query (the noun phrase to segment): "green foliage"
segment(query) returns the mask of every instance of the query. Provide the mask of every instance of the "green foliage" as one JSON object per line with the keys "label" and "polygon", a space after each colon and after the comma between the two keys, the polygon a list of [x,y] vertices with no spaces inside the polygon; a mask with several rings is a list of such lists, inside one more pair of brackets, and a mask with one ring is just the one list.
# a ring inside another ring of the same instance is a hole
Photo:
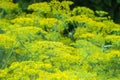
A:
{"label": "green foliage", "polygon": [[58,32],[51,32],[45,36],[47,40],[54,41],[60,41],[61,37],[62,38],[60,33]]}
{"label": "green foliage", "polygon": [[95,11],[97,16],[102,17],[102,16],[106,16],[108,13],[104,11]]}
{"label": "green foliage", "polygon": [[84,7],[76,7],[78,8],[74,8],[72,12],[74,16],[75,15],[85,15],[89,17],[94,17],[94,11],[88,8]]}

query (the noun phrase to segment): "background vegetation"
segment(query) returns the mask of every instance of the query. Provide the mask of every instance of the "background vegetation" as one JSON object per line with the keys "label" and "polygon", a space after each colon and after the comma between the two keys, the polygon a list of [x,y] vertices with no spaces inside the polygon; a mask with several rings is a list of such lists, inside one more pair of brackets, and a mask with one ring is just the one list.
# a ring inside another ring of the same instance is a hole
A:
{"label": "background vegetation", "polygon": [[[106,0],[99,0],[95,1],[91,0],[85,1],[81,0],[80,4],[81,6],[78,6],[79,2],[78,0],[72,0],[68,1],[64,0],[59,1],[57,0],[49,0],[45,1],[41,0],[0,0],[0,80],[119,80],[120,78],[120,25],[113,21],[119,22],[119,14],[116,13],[119,7],[119,0],[111,1],[113,0],[104,1]],[[82,6],[89,3],[92,3],[88,5],[91,8],[84,7]],[[110,10],[108,7],[104,8],[105,4],[111,7]],[[116,8],[112,7],[114,2],[116,3]],[[110,11],[107,12],[101,10],[105,10],[103,9]],[[98,4],[102,4],[99,7]]]}
{"label": "background vegetation", "polygon": [[[120,0],[85,0],[87,1],[83,0],[69,0],[74,2],[75,3],[71,6],[69,7],[72,9],[77,6],[85,6],[90,8],[95,11],[98,10],[102,10],[108,12],[109,14],[116,23],[120,23]],[[13,0],[13,2],[18,3],[19,3],[21,8],[22,8],[22,10],[26,11],[27,6],[30,4],[38,2],[42,2],[45,1],[49,2],[52,0]],[[58,0],[61,1],[63,0]]]}

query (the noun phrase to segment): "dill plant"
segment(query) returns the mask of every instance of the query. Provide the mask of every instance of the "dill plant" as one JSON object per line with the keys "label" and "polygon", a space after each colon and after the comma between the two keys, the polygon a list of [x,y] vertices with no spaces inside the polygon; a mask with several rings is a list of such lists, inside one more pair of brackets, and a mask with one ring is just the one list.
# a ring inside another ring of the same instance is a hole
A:
{"label": "dill plant", "polygon": [[[26,10],[29,12],[19,12],[17,16],[12,17],[10,15],[8,20],[1,12],[0,18],[1,16],[0,25],[0,30],[5,31],[0,33],[0,79],[3,80],[20,80],[18,79],[25,80],[52,80],[120,80],[120,67],[119,69],[120,61],[120,34],[119,36],[120,29],[120,25],[113,22],[111,18],[109,17],[107,12],[101,11],[94,11],[88,8],[79,6],[72,9],[69,7],[74,3],[71,1],[64,1],[52,0],[48,2],[38,2],[29,4]],[[8,10],[7,14],[11,14],[14,13],[14,10],[18,10],[22,7],[19,6],[11,0],[0,0],[1,4],[0,3],[0,8],[5,11]],[[5,6],[2,4],[6,4],[7,1],[11,7]]]}

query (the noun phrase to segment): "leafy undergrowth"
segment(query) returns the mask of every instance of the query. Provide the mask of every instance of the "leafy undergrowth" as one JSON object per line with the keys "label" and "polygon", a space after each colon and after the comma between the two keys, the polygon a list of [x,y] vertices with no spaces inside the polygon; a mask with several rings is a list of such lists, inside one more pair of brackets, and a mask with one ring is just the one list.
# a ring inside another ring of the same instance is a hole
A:
{"label": "leafy undergrowth", "polygon": [[[1,4],[0,5],[1,10],[6,13],[5,14],[1,12],[0,15],[0,72],[0,80],[119,80],[120,78],[120,24],[115,24],[109,16],[107,16],[107,12],[101,11],[94,11],[88,8],[84,7],[77,7],[72,10],[71,11],[70,6],[74,3],[70,1],[64,1],[60,2],[55,0],[48,2],[44,2],[34,3],[28,6],[28,11],[33,11],[30,13],[20,12],[20,8],[19,8],[18,4],[13,3],[12,0],[0,0]],[[5,2],[8,2],[11,7],[8,6],[4,6]],[[18,12],[18,14],[15,13]]]}

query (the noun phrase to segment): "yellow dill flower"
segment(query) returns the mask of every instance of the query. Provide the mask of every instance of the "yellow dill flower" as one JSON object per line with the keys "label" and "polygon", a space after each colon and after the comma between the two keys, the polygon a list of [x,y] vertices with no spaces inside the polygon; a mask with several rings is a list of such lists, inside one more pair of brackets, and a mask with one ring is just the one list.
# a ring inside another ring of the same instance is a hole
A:
{"label": "yellow dill flower", "polygon": [[16,28],[12,30],[7,32],[6,34],[15,38],[18,39],[18,37],[24,41],[29,40],[27,41],[32,40],[33,41],[36,36],[40,33],[42,33],[39,35],[43,35],[47,34],[47,32],[43,30],[40,28],[39,28],[32,26],[25,26],[27,27],[22,27]]}
{"label": "yellow dill flower", "polygon": [[14,45],[15,41],[14,39],[10,37],[5,35],[6,34],[0,34],[0,45],[5,46],[3,47],[8,48]]}
{"label": "yellow dill flower", "polygon": [[107,54],[107,57],[109,61],[112,57],[118,56],[119,58],[120,56],[120,51],[116,50],[112,50],[111,52]]}
{"label": "yellow dill flower", "polygon": [[51,28],[56,24],[57,20],[56,18],[48,18],[40,20],[40,25],[43,25],[49,27],[47,28]]}
{"label": "yellow dill flower", "polygon": [[[6,10],[6,12],[9,12],[7,13],[14,11],[12,10],[18,9],[18,4],[13,3],[11,0],[0,0],[0,8],[2,8]],[[6,4],[7,4],[7,5],[6,6]]]}
{"label": "yellow dill flower", "polygon": [[89,38],[87,39],[92,38],[95,36],[93,33],[92,33],[85,33],[87,34],[83,34],[82,33],[81,38]]}
{"label": "yellow dill flower", "polygon": [[0,79],[6,76],[7,74],[8,73],[4,70],[0,70]]}
{"label": "yellow dill flower", "polygon": [[84,22],[89,22],[94,21],[90,18],[89,18],[85,15],[77,15],[79,16],[74,16],[70,18],[70,22],[72,20],[79,23]]}
{"label": "yellow dill flower", "polygon": [[19,17],[21,18],[16,18],[10,21],[15,24],[29,24],[27,25],[32,24],[34,23],[34,20],[30,18],[25,18]]}
{"label": "yellow dill flower", "polygon": [[110,41],[114,43],[115,42],[120,41],[120,36],[112,35],[108,35],[105,37],[106,41]]}
{"label": "yellow dill flower", "polygon": [[28,6],[28,9],[31,10],[31,9],[35,11],[39,11],[42,12],[47,13],[51,11],[50,5],[46,2],[41,2],[39,3],[35,3]]}
{"label": "yellow dill flower", "polygon": [[83,28],[77,27],[75,30],[74,38],[76,38],[76,39],[80,37],[81,35],[86,33],[87,29],[88,28]]}

